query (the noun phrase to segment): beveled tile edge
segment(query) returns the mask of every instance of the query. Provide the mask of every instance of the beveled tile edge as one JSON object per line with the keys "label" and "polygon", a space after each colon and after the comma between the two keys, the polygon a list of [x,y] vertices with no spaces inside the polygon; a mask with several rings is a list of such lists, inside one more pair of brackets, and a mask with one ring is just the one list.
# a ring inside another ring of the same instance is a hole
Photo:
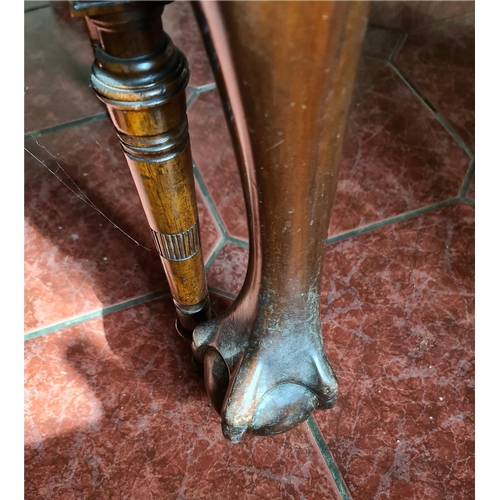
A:
{"label": "beveled tile edge", "polygon": [[107,118],[109,113],[104,112],[94,115],[67,122],[35,131],[25,132],[24,139],[36,138],[44,135],[60,131],[65,129],[87,124]]}
{"label": "beveled tile edge", "polygon": [[396,64],[394,61],[390,60],[386,62],[394,72],[395,72],[417,97],[433,116],[444,128],[471,159],[474,159],[474,154],[459,135],[455,131],[448,122],[421,93],[411,81]]}
{"label": "beveled tile edge", "polygon": [[[205,265],[205,271],[207,271],[225,244],[232,239],[229,235],[216,208],[215,204],[206,185],[204,180],[194,161],[192,163],[195,180],[200,190],[206,205],[214,220],[221,236],[216,246],[212,252]],[[198,88],[187,88],[193,92],[188,100],[187,105],[187,110],[195,102],[199,94],[216,88],[215,84],[208,84]]]}
{"label": "beveled tile edge", "polygon": [[452,204],[467,201],[462,197],[458,196],[456,197],[445,200],[411,211],[403,213],[393,217],[387,218],[369,225],[360,227],[350,231],[336,235],[327,239],[326,243],[327,245],[341,241],[367,232],[414,217],[421,215],[426,213]]}
{"label": "beveled tile edge", "polygon": [[353,500],[350,494],[334,459],[321,433],[313,416],[311,415],[307,420],[307,424],[316,444],[338,490],[342,500]]}
{"label": "beveled tile edge", "polygon": [[166,296],[170,295],[170,289],[166,289],[151,293],[100,309],[94,311],[83,315],[74,317],[58,323],[25,333],[24,340],[26,341],[48,334],[56,332],[74,325],[82,323],[95,318],[102,317],[121,310],[129,308]]}

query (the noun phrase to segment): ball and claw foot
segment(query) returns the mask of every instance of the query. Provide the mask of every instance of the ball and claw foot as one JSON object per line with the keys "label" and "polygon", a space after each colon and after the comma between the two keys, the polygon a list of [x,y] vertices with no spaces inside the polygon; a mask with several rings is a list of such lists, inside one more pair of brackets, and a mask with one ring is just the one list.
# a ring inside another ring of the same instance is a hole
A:
{"label": "ball and claw foot", "polygon": [[228,316],[212,320],[197,327],[193,334],[193,350],[195,358],[204,363],[204,374],[206,389],[212,404],[221,417],[222,430],[226,439],[233,443],[239,442],[245,433],[272,435],[288,431],[306,420],[313,410],[331,408],[337,399],[338,383],[324,352],[319,319],[304,321],[304,317],[283,319],[277,323],[257,320],[248,325],[231,312]]}

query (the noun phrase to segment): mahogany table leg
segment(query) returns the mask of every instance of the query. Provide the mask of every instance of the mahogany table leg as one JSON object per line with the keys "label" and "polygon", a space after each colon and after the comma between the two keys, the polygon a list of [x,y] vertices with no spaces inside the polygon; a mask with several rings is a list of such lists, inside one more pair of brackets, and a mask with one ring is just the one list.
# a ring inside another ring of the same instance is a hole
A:
{"label": "mahogany table leg", "polygon": [[211,312],[203,264],[186,109],[185,89],[188,81],[188,68],[186,59],[163,31],[161,16],[165,2],[121,2],[73,2],[73,15],[85,15],[95,53],[95,62],[93,66],[91,80],[98,97],[106,104],[115,127],[147,216],[155,243],[166,273],[178,315],[177,330],[189,339],[196,324],[211,318]]}
{"label": "mahogany table leg", "polygon": [[206,389],[214,406],[221,415],[223,433],[231,442],[238,442],[244,433],[272,434],[287,431],[301,422],[316,408],[330,408],[336,400],[338,385],[323,348],[319,308],[321,275],[325,243],[336,183],[344,129],[367,17],[367,4],[363,2],[208,2],[195,3],[195,10],[217,78],[239,165],[249,218],[250,250],[248,271],[242,290],[229,310],[223,316],[196,327],[193,336],[193,348],[196,358],[204,361]]}

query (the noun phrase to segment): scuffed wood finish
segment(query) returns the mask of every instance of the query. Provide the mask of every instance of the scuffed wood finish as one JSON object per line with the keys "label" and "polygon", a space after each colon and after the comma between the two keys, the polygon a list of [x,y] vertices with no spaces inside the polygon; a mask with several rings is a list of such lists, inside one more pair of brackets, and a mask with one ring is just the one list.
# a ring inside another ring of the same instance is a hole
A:
{"label": "scuffed wood finish", "polygon": [[286,431],[304,421],[315,408],[329,409],[336,401],[338,385],[323,348],[319,310],[321,274],[330,213],[333,202],[344,129],[367,17],[367,2],[209,2],[195,3],[195,9],[217,79],[234,144],[246,199],[250,239],[249,267],[243,288],[230,309],[223,316],[197,327],[193,334],[195,355],[205,363],[205,384],[214,406],[221,415],[224,435],[232,442],[238,442],[244,433],[273,434]]}
{"label": "scuffed wood finish", "polygon": [[179,332],[189,338],[195,325],[210,318],[211,314],[200,243],[197,207],[186,111],[185,89],[188,81],[188,68],[186,59],[163,31],[161,17],[165,2],[73,2],[73,14],[86,16],[90,37],[94,46],[95,56],[91,79],[98,97],[105,103],[114,124],[138,191],[161,259],[166,273],[179,318],[177,325]]}

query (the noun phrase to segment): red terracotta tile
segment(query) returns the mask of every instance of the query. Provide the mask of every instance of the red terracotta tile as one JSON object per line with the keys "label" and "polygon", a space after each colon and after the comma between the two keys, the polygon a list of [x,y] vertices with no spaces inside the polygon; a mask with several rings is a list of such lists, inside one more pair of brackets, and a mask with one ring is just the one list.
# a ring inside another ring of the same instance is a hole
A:
{"label": "red terracotta tile", "polygon": [[354,237],[329,247],[326,256],[322,301],[322,314],[325,348],[339,381],[339,399],[334,410],[317,413],[316,420],[349,488],[353,498],[375,500],[385,498],[440,499],[474,497],[474,208],[463,204],[455,205]]}
{"label": "red terracotta tile", "polygon": [[399,0],[397,1],[375,1],[370,3],[370,23],[381,27],[390,28],[403,31],[407,31],[421,26],[440,21],[452,19],[474,13],[475,9],[475,1],[413,1]]}
{"label": "red terracotta tile", "polygon": [[233,301],[233,299],[227,297],[219,294],[210,292],[210,296],[211,304],[212,308],[217,315],[219,315],[225,311],[230,306]]}
{"label": "red terracotta tile", "polygon": [[[105,107],[96,97],[90,86],[90,74],[93,56],[84,22],[81,18],[70,18],[68,2],[51,2],[50,8],[39,9],[25,14],[25,92],[25,132],[42,129],[100,113],[105,111]],[[190,85],[195,87],[211,83],[213,79],[208,61],[190,5],[186,2],[176,2],[166,6],[163,17],[164,27],[175,43],[186,55],[190,69]]]}
{"label": "red terracotta tile", "polygon": [[198,26],[195,19],[190,2],[173,2],[165,6],[164,12],[162,18],[164,29],[171,38],[176,46],[184,53],[188,61],[190,72],[189,86],[193,87],[197,87],[209,84],[214,82],[213,76],[204,47]]}
{"label": "red terracotta tile", "polygon": [[74,19],[69,17],[69,7],[67,2],[53,2],[49,7],[29,12],[24,15],[24,55],[25,87],[24,102],[25,132],[38,130],[104,112],[106,108],[96,97],[90,86],[90,73],[93,60],[93,55],[83,19]]}
{"label": "red terracotta tile", "polygon": [[475,21],[472,17],[463,20],[441,24],[410,34],[400,50],[396,59],[396,63],[414,85],[429,102],[449,123],[470,148],[474,149],[475,119]]}
{"label": "red terracotta tile", "polygon": [[218,416],[210,406],[201,379],[192,366],[190,346],[173,331],[174,313],[172,304],[162,301],[145,304],[28,341],[25,345],[25,498],[104,499],[130,500],[195,498],[199,499],[232,498],[255,500],[259,498],[313,499],[340,498],[306,424],[286,434],[273,437],[245,437],[239,445],[231,445],[223,439]]}
{"label": "red terracotta tile", "polygon": [[457,196],[471,160],[407,86],[383,60],[362,59],[357,76],[353,99],[347,124],[339,175],[339,179],[329,229],[330,236]]}
{"label": "red terracotta tile", "polygon": [[[471,160],[400,78],[382,61],[363,59],[358,72],[356,86],[347,126],[335,203],[331,217],[329,237],[456,196]],[[215,91],[199,95],[189,111],[190,126],[193,148],[193,156],[229,234],[243,240],[249,239],[241,184],[219,98]]]}
{"label": "red terracotta tile", "polygon": [[248,259],[248,250],[230,243],[224,246],[211,266],[207,274],[208,285],[218,289],[224,291],[237,295],[242,287],[246,274]]}
{"label": "red terracotta tile", "polygon": [[373,26],[368,26],[366,32],[363,45],[362,52],[365,55],[387,59],[389,59],[402,35],[401,33]]}
{"label": "red terracotta tile", "polygon": [[196,185],[196,189],[198,213],[200,226],[200,232],[203,255],[204,262],[206,263],[213,253],[222,236],[214,217],[209,207],[208,207],[204,197],[197,183]]}
{"label": "red terracotta tile", "polygon": [[242,187],[236,164],[233,150],[220,101],[218,91],[210,91],[199,95],[188,111],[191,138],[194,161],[200,171],[221,218],[229,234],[234,237],[244,240],[248,240],[248,232]]}
{"label": "red terracotta tile", "polygon": [[[86,125],[70,128],[40,137],[26,141],[26,147],[56,173],[66,186],[30,155],[25,152],[25,327],[27,331],[39,328],[155,291],[167,288],[167,284],[136,189],[113,128],[108,120],[101,120]],[[199,189],[198,196],[201,235],[205,261],[209,258],[220,238],[220,233]],[[132,238],[127,236],[104,217],[78,197],[69,188],[82,197],[86,195],[109,219]]]}

